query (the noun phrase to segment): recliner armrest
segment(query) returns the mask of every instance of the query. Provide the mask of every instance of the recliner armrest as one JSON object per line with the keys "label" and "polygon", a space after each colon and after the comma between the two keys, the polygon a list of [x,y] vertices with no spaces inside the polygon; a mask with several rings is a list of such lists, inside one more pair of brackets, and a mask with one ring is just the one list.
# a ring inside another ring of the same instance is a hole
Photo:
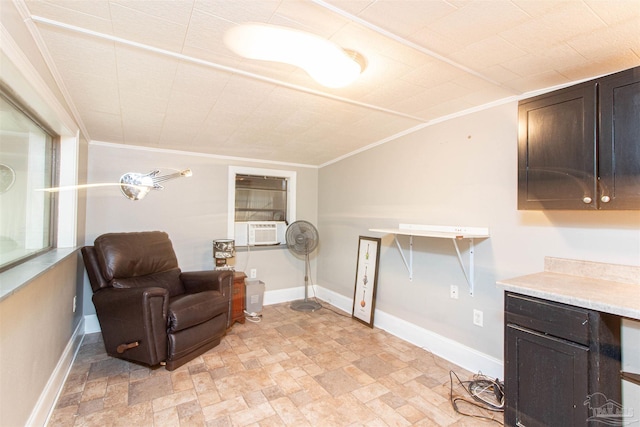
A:
{"label": "recliner armrest", "polygon": [[111,288],[103,289],[95,293],[92,298],[100,324],[107,354],[117,354],[117,346],[138,341],[140,345],[126,351],[124,358],[148,364],[153,366],[165,360],[167,356],[167,337],[166,332],[169,295],[167,290],[159,287],[127,288],[123,289]]}
{"label": "recliner armrest", "polygon": [[230,270],[212,270],[210,271],[181,272],[180,278],[187,293],[196,293],[209,290],[215,290],[220,292],[225,296],[230,296],[234,277],[234,272]]}
{"label": "recliner armrest", "polygon": [[148,287],[144,288],[109,288],[103,289],[95,293],[92,298],[97,310],[103,308],[108,309],[107,316],[128,316],[141,311],[144,305],[148,305],[150,299],[160,297],[163,301],[163,309],[161,313],[166,317],[169,300],[169,294],[166,289],[159,287]]}

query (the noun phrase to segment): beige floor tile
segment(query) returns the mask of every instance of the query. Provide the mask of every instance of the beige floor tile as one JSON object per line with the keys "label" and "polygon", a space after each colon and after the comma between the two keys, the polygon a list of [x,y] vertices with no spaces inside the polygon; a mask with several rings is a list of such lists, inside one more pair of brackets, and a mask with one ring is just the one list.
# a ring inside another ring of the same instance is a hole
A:
{"label": "beige floor tile", "polygon": [[158,411],[154,411],[154,427],[174,427],[180,425],[180,419],[177,410],[174,406],[166,409]]}
{"label": "beige floor tile", "polygon": [[[471,379],[472,374],[426,351],[378,329],[368,327],[346,315],[341,315],[327,308],[311,313],[292,311],[287,303],[264,307],[262,322],[235,324],[217,347],[172,372],[161,367],[151,368],[109,357],[105,354],[100,333],[86,335],[47,425],[58,427],[147,426],[151,427],[312,426],[330,427],[359,426],[479,426],[497,424],[456,413],[449,402],[451,369],[463,380]],[[502,421],[502,414],[475,409],[473,413],[491,416]],[[455,393],[464,392],[454,383]]]}
{"label": "beige floor tile", "polygon": [[194,390],[186,390],[177,393],[173,393],[165,396],[156,398],[152,402],[152,407],[154,412],[158,412],[166,410],[188,402],[196,402],[197,404],[198,399],[196,394]]}
{"label": "beige floor tile", "polygon": [[309,425],[307,420],[294,402],[287,397],[283,396],[270,402],[272,406],[280,418],[286,425],[295,426],[302,426]]}

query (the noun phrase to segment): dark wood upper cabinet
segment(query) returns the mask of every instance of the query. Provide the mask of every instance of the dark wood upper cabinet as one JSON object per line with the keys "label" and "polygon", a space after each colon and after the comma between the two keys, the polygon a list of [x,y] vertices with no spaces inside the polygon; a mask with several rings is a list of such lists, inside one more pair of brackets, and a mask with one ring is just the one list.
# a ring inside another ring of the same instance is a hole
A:
{"label": "dark wood upper cabinet", "polygon": [[602,79],[599,84],[599,104],[600,108],[599,127],[599,190],[598,195],[601,208],[615,209],[640,209],[640,66]]}
{"label": "dark wood upper cabinet", "polygon": [[628,70],[525,100],[519,102],[518,165],[518,209],[571,209],[575,210],[612,209],[640,209],[640,67]]}

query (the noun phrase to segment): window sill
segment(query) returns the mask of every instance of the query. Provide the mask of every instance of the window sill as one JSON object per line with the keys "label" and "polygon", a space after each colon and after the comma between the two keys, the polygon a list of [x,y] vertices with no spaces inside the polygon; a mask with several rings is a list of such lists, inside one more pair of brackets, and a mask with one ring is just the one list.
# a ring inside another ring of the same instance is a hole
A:
{"label": "window sill", "polygon": [[244,252],[263,251],[270,250],[287,249],[287,245],[284,243],[274,245],[264,245],[242,246],[236,246],[235,248],[236,252]]}
{"label": "window sill", "polygon": [[71,248],[60,248],[54,249],[14,267],[0,273],[0,302],[36,278],[54,267],[59,263],[76,252],[78,248],[75,247]]}

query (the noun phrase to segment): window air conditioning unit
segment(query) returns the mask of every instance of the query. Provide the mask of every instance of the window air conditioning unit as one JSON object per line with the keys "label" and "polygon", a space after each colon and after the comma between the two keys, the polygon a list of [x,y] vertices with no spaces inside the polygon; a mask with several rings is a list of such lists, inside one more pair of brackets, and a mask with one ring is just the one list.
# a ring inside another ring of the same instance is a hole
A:
{"label": "window air conditioning unit", "polygon": [[285,244],[286,223],[283,221],[254,221],[250,222],[235,222],[235,246],[261,246]]}

